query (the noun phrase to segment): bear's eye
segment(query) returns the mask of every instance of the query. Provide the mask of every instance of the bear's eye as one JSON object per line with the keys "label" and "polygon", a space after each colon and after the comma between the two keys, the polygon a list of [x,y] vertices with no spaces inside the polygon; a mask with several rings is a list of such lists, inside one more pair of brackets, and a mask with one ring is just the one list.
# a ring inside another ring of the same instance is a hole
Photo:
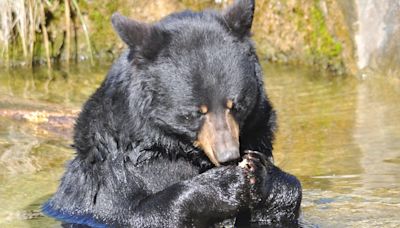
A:
{"label": "bear's eye", "polygon": [[193,113],[188,113],[181,115],[178,117],[180,121],[188,123],[188,122],[192,122],[196,120],[200,115],[200,113],[196,112],[191,112]]}
{"label": "bear's eye", "polygon": [[190,121],[192,119],[192,115],[188,114],[182,116],[185,121]]}

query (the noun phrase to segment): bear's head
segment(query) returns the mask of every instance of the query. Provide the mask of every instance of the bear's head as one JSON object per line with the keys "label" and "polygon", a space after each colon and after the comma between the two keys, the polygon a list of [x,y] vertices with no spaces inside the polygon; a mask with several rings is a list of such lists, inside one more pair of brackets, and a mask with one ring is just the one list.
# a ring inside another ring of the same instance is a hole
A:
{"label": "bear's head", "polygon": [[129,53],[128,57],[132,68],[132,80],[136,80],[135,84],[141,84],[141,98],[147,108],[143,115],[151,126],[180,141],[204,152],[212,163],[217,166],[240,158],[240,147],[242,131],[263,95],[261,75],[257,75],[259,64],[250,37],[250,32],[254,11],[254,0],[240,0],[221,13],[209,10],[200,12],[186,11],[168,16],[155,24],[148,24],[128,19],[117,13],[112,16],[112,23],[119,36],[129,46]]}

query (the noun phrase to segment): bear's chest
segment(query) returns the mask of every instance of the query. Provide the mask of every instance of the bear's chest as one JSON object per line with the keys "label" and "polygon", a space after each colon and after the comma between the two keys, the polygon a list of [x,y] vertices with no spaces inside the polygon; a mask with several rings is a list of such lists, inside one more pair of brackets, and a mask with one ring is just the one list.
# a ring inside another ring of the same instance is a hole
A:
{"label": "bear's chest", "polygon": [[151,193],[155,193],[160,191],[176,183],[186,180],[190,179],[195,176],[199,174],[199,168],[195,166],[190,162],[186,161],[182,159],[175,160],[171,160],[164,158],[158,158],[154,160],[147,161],[142,165],[130,168],[131,173],[136,176],[135,180],[141,182],[142,187]]}

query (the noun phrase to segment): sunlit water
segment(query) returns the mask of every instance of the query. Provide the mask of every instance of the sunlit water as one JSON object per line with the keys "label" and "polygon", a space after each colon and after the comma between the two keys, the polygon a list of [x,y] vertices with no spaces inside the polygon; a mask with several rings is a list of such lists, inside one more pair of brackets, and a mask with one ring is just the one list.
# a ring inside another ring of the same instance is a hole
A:
{"label": "sunlit water", "polygon": [[[274,151],[276,163],[285,170],[299,177],[303,183],[302,224],[306,227],[400,227],[400,81],[394,78],[382,77],[371,77],[363,80],[353,77],[335,76],[302,68],[265,65],[266,85],[269,96],[278,112],[279,128]],[[55,191],[63,171],[65,162],[72,157],[74,152],[70,147],[73,119],[79,111],[81,105],[101,82],[105,75],[109,64],[101,67],[73,67],[68,70],[55,70],[49,73],[46,69],[28,70],[0,70],[0,227],[59,227],[59,223],[40,214],[39,206]]]}

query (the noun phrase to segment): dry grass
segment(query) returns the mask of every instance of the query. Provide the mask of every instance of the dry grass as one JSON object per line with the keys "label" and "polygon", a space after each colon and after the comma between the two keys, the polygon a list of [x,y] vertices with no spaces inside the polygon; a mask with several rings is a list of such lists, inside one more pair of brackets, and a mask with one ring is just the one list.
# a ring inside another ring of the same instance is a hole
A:
{"label": "dry grass", "polygon": [[21,51],[23,58],[21,61],[24,65],[32,66],[34,59],[36,45],[44,48],[45,60],[50,69],[53,58],[51,51],[51,43],[49,35],[48,20],[46,12],[57,11],[63,10],[65,14],[65,36],[64,40],[65,46],[65,57],[68,62],[71,58],[70,49],[71,51],[71,22],[73,14],[77,14],[80,20],[80,24],[84,31],[89,53],[92,61],[92,52],[91,43],[87,26],[82,18],[79,7],[76,0],[59,0],[55,1],[43,0],[0,0],[0,59],[4,60],[3,65],[10,66],[10,60],[15,52]]}
{"label": "dry grass", "polygon": [[0,28],[0,36],[1,58],[6,60],[6,65],[8,65],[10,60],[11,50],[12,43],[19,42],[22,49],[24,59],[26,63],[30,64],[32,63],[36,29],[39,24],[38,9],[36,0],[2,0],[0,3],[0,19],[1,23]]}

